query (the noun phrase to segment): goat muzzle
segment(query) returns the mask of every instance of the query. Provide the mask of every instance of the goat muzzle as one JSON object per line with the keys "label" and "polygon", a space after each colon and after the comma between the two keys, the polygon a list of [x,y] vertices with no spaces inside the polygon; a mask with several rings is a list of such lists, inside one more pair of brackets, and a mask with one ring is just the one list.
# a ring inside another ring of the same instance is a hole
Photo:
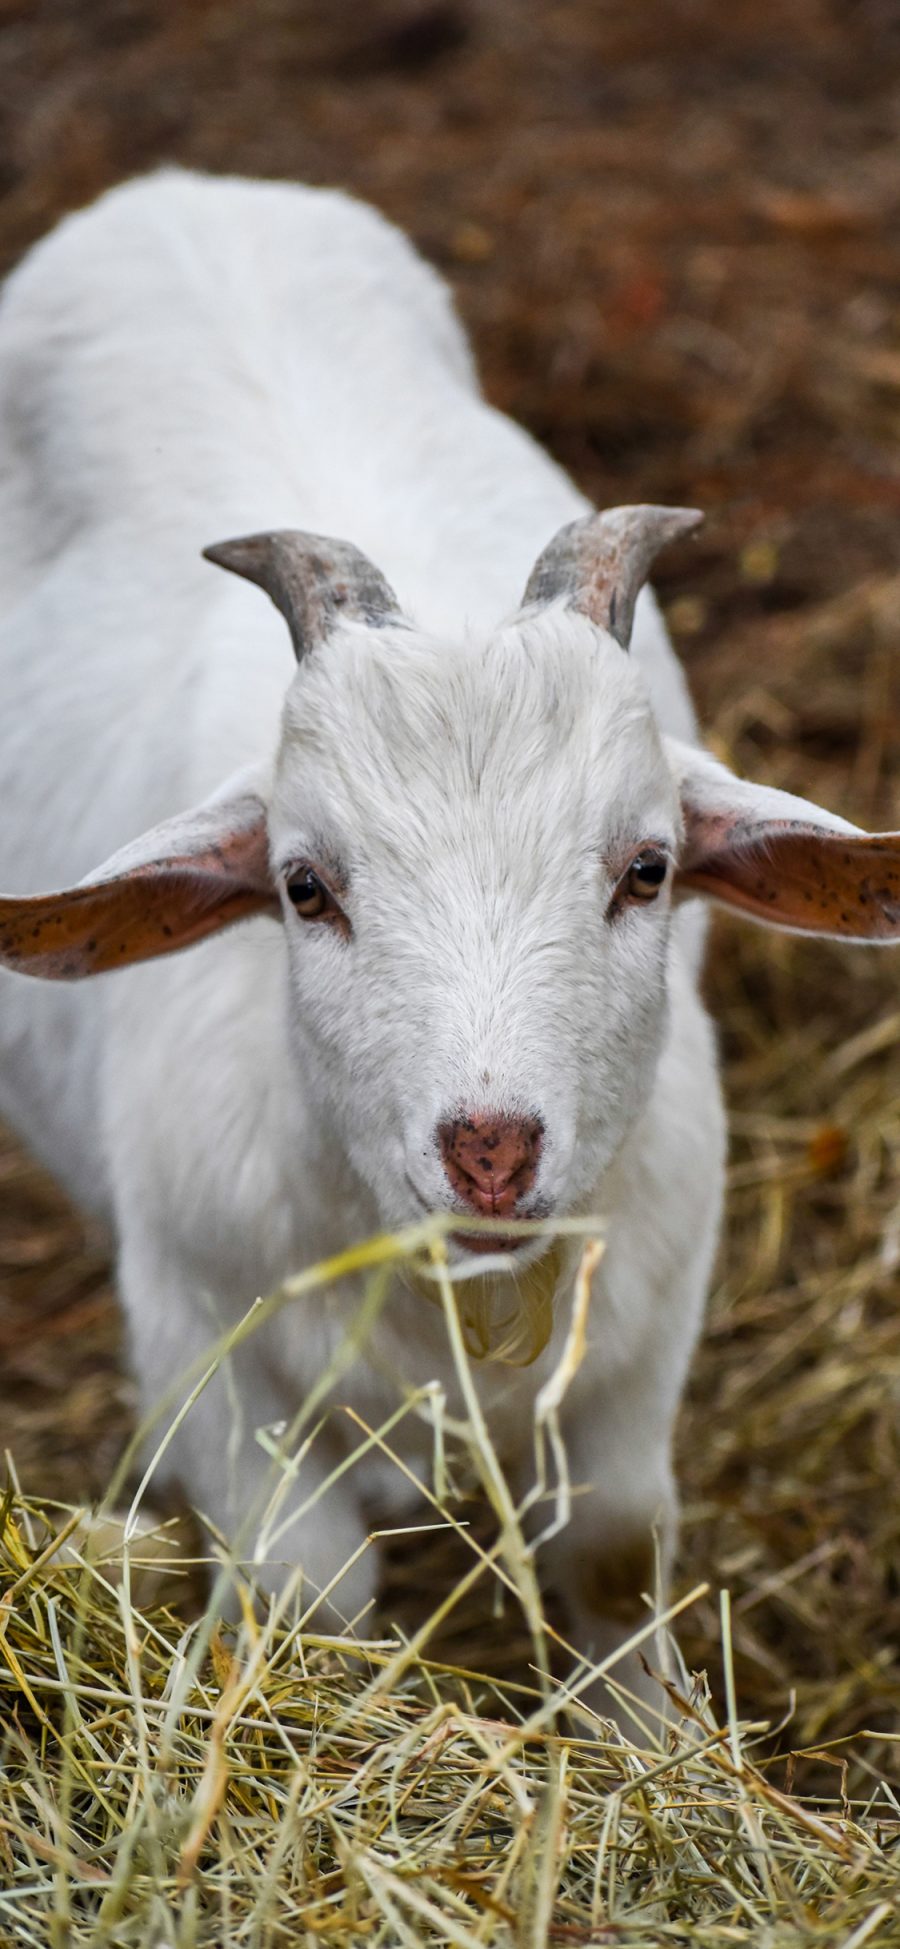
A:
{"label": "goat muzzle", "polygon": [[[439,1126],[437,1136],[446,1175],[455,1195],[476,1215],[492,1218],[512,1217],[535,1183],[544,1129],[539,1119],[518,1119],[487,1114],[463,1115]],[[483,1242],[473,1238],[472,1243],[484,1250]]]}

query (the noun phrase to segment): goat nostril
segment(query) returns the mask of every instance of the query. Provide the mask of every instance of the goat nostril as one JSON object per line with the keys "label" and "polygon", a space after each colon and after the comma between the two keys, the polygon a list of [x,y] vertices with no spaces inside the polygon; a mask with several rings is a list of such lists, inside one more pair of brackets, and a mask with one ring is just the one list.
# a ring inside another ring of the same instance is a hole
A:
{"label": "goat nostril", "polygon": [[530,1189],[535,1179],[544,1128],[539,1120],[467,1114],[438,1126],[437,1135],[447,1177],[455,1193],[478,1212],[486,1214],[508,1215]]}

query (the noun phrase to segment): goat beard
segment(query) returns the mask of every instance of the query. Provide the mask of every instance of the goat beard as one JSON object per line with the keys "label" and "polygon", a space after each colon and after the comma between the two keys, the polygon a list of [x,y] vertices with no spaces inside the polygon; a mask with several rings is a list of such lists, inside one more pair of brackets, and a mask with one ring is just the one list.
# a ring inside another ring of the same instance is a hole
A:
{"label": "goat beard", "polygon": [[[559,1241],[552,1242],[541,1258],[520,1272],[475,1275],[454,1281],[454,1292],[466,1354],[475,1361],[490,1360],[515,1367],[531,1366],[547,1346],[553,1327],[555,1298],[563,1270],[563,1252]],[[412,1276],[417,1287],[434,1305],[442,1304],[435,1284],[427,1278],[418,1279],[413,1271]]]}

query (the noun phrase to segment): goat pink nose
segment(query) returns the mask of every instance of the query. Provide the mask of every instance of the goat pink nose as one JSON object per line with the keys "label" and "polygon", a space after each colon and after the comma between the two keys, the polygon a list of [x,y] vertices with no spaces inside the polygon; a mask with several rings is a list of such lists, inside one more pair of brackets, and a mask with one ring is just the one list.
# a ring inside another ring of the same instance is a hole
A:
{"label": "goat pink nose", "polygon": [[539,1120],[466,1115],[440,1126],[437,1133],[447,1177],[455,1192],[480,1216],[510,1216],[521,1198],[529,1191],[535,1179],[543,1131]]}

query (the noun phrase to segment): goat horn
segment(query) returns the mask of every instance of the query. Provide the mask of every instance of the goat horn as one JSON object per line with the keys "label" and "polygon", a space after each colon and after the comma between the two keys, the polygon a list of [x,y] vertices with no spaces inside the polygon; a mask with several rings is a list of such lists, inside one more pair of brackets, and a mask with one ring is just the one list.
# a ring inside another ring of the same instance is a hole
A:
{"label": "goat horn", "polygon": [[376,628],[401,616],[396,597],[382,574],[362,552],[348,542],[290,529],[249,536],[208,546],[202,552],[206,559],[261,586],[287,621],[298,663],[316,643],[324,639],[342,618],[362,622]]}
{"label": "goat horn", "polygon": [[544,604],[560,597],[610,633],[626,651],[630,641],[637,596],[659,551],[670,542],[692,531],[704,519],[700,510],[637,504],[590,514],[561,528],[538,558],[525,589],[523,605]]}

